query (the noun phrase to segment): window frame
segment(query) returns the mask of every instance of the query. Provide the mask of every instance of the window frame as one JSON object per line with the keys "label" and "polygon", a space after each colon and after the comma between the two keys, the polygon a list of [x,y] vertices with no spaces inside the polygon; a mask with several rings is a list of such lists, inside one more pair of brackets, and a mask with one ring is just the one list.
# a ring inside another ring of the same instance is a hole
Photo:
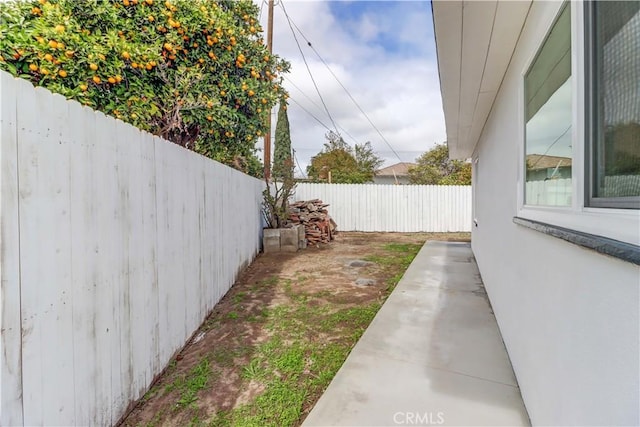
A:
{"label": "window frame", "polygon": [[583,3],[583,27],[582,31],[584,39],[583,47],[584,57],[584,126],[585,130],[584,149],[585,153],[584,196],[585,206],[596,208],[640,209],[640,196],[616,197],[599,197],[595,196],[597,160],[596,149],[601,133],[598,117],[600,113],[597,96],[597,73],[601,71],[597,60],[596,51],[597,47],[594,39],[595,25],[595,1],[590,0]]}
{"label": "window frame", "polygon": [[640,242],[640,210],[589,206],[586,198],[587,184],[585,180],[586,154],[585,136],[586,132],[585,91],[585,70],[584,3],[571,1],[572,51],[572,67],[573,125],[572,132],[573,150],[572,157],[573,161],[572,176],[573,197],[571,206],[548,206],[526,205],[524,197],[526,166],[525,141],[525,109],[524,78],[562,9],[564,3],[541,2],[538,6],[542,19],[533,31],[531,52],[523,62],[520,69],[518,87],[518,142],[517,193],[515,211],[517,217],[549,224],[568,229],[616,240],[638,246]]}
{"label": "window frame", "polygon": [[574,81],[575,70],[576,68],[573,57],[575,47],[573,30],[573,9],[569,0],[564,0],[559,3],[560,5],[556,11],[553,18],[547,27],[542,38],[539,41],[533,55],[529,58],[521,75],[520,87],[520,108],[524,108],[520,117],[521,123],[520,128],[523,151],[521,158],[523,163],[521,170],[522,174],[522,184],[520,190],[522,193],[522,205],[538,208],[565,209],[569,209],[575,205],[576,194],[575,193],[575,183],[576,177],[573,171],[576,156],[576,149],[572,150],[571,160],[572,162],[571,185],[572,189],[571,196],[571,203],[563,205],[535,204],[526,204],[527,194],[526,188],[527,182],[527,134],[526,127],[528,123],[526,119],[527,109],[526,105],[527,101],[526,80],[550,36],[565,10],[568,7],[570,15],[570,34],[571,42],[570,46],[571,64],[571,73],[569,77],[571,80],[571,98],[572,100],[571,111],[572,118],[571,123],[571,140],[575,141],[575,129],[576,121],[574,116],[575,108],[574,102],[576,86]]}

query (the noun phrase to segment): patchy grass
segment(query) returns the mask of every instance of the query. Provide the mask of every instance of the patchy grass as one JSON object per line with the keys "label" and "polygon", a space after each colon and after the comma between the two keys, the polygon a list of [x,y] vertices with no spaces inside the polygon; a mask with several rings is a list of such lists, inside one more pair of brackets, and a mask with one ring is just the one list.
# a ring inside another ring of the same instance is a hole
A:
{"label": "patchy grass", "polygon": [[173,383],[169,384],[165,387],[165,392],[170,392],[174,390],[178,390],[179,397],[176,403],[176,408],[184,407],[193,403],[197,400],[197,393],[205,388],[209,380],[215,378],[215,372],[210,369],[209,360],[204,358],[184,376],[179,376]]}
{"label": "patchy grass", "polygon": [[[343,308],[335,302],[324,305],[310,306],[309,300],[330,296],[325,293],[308,294],[294,287],[291,280],[287,279],[279,283],[289,300],[288,304],[278,306],[269,310],[264,328],[273,332],[270,339],[259,346],[252,359],[242,367],[242,375],[245,380],[260,382],[264,387],[264,392],[251,402],[227,411],[220,412],[207,424],[212,427],[235,426],[290,426],[299,423],[304,402],[310,396],[319,396],[334,376],[383,303],[383,299],[361,306]],[[389,244],[384,246],[384,254],[366,258],[383,267],[387,273],[389,286],[396,285],[422,245],[415,244]],[[341,338],[330,343],[312,338],[325,334],[335,334],[338,330]]]}
{"label": "patchy grass", "polygon": [[[330,262],[313,258],[313,252],[303,252],[295,257],[308,257],[308,267],[293,271],[287,269],[251,279],[231,290],[215,313],[206,320],[201,329],[207,336],[191,350],[187,346],[177,367],[174,359],[163,377],[145,396],[137,410],[140,414],[124,421],[124,426],[183,425],[209,427],[240,426],[295,426],[300,424],[337,372],[355,344],[362,335],[421,247],[423,242],[418,239],[390,243],[386,241],[372,243],[364,237],[356,248],[366,248],[364,253],[354,254],[352,250],[334,255],[339,261],[355,255],[376,264],[356,273],[345,271],[344,261]],[[375,277],[380,285],[360,289],[353,285],[353,274]],[[339,282],[327,275],[330,269],[343,275]],[[273,271],[273,261],[264,264]],[[325,257],[327,249],[316,252]]]}

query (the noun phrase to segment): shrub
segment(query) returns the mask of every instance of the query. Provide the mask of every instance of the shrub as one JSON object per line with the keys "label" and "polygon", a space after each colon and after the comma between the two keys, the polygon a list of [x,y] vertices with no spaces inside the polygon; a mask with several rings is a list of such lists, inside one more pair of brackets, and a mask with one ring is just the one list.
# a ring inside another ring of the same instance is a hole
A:
{"label": "shrub", "polygon": [[224,163],[255,174],[262,172],[255,154],[255,142],[264,132],[270,109],[279,99],[286,97],[280,73],[288,71],[288,62],[268,53],[261,37],[261,28],[257,18],[258,7],[249,0],[229,1],[199,0],[50,0],[0,2],[0,68],[48,89]]}

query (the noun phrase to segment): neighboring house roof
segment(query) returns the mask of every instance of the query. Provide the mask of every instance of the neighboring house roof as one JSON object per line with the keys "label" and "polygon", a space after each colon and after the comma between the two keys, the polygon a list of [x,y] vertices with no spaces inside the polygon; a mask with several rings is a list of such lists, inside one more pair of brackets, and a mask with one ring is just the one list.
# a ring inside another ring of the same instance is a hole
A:
{"label": "neighboring house roof", "polygon": [[567,157],[551,156],[535,154],[530,154],[526,156],[527,165],[527,169],[532,170],[537,170],[553,168],[560,167],[571,167],[572,163],[572,159]]}
{"label": "neighboring house roof", "polygon": [[488,117],[511,58],[531,4],[531,0],[515,1],[485,1],[433,0],[432,5],[440,81],[446,126],[447,142],[450,158],[463,160],[471,156]]}
{"label": "neighboring house roof", "polygon": [[384,168],[376,171],[375,176],[389,176],[393,177],[408,176],[408,170],[416,165],[415,163],[407,162],[402,162]]}

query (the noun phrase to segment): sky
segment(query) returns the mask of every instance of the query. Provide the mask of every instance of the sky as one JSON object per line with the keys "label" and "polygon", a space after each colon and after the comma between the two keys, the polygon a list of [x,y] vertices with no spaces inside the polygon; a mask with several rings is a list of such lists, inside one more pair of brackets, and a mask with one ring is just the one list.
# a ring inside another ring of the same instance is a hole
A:
{"label": "sky", "polygon": [[[291,20],[301,31],[389,143],[388,145],[357,107],[318,56],[296,30],[296,35],[320,93],[335,124],[345,141],[352,146],[370,141],[374,150],[385,162],[384,167],[399,162],[412,162],[425,151],[446,139],[440,91],[430,2],[418,0],[406,1],[338,1],[276,0],[274,14],[273,52],[292,63],[291,72],[285,76],[284,85],[291,96],[288,107],[292,144],[299,165],[295,175],[301,176],[311,158],[322,149],[328,128],[335,130],[311,79],[283,11],[283,6]],[[267,26],[267,1],[253,0],[262,5],[261,22],[266,32]],[[305,112],[303,108],[312,113],[315,118]]]}

